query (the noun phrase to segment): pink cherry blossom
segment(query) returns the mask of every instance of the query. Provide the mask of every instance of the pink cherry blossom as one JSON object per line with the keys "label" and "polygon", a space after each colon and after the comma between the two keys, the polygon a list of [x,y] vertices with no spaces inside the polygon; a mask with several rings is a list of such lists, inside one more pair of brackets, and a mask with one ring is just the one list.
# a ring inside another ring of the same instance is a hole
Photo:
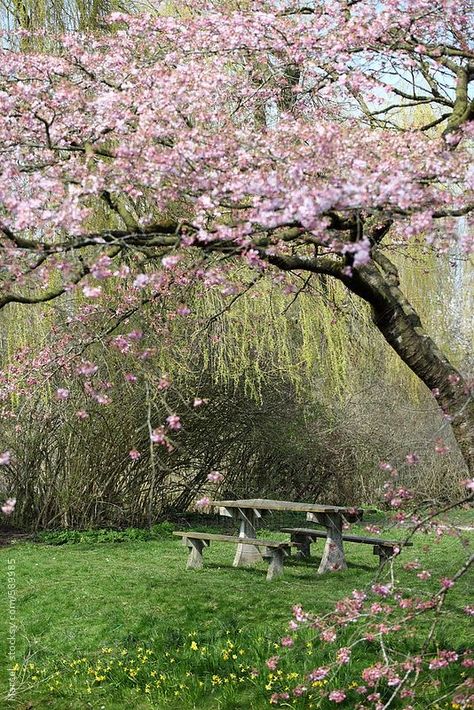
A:
{"label": "pink cherry blossom", "polygon": [[5,451],[1,453],[0,454],[0,465],[6,465],[10,464],[11,460],[11,456],[10,451]]}
{"label": "pink cherry blossom", "polygon": [[133,330],[129,332],[127,337],[130,341],[135,342],[140,341],[143,337],[143,332],[140,330]]}
{"label": "pink cherry blossom", "polygon": [[84,286],[82,290],[84,295],[88,298],[98,298],[101,294],[103,289],[99,286]]}
{"label": "pink cherry blossom", "polygon": [[273,656],[266,660],[266,666],[271,670],[275,670],[277,667],[279,660],[279,656]]}
{"label": "pink cherry blossom", "polygon": [[161,262],[164,268],[170,269],[177,265],[179,262],[181,257],[178,255],[170,255],[162,258]]}
{"label": "pink cherry blossom", "polygon": [[443,455],[449,452],[449,448],[442,439],[437,439],[435,446],[435,452],[439,455]]}
{"label": "pink cherry blossom", "polygon": [[346,698],[346,693],[342,690],[334,690],[329,693],[328,698],[330,701],[338,704],[343,702]]}
{"label": "pink cherry blossom", "polygon": [[338,651],[336,657],[337,662],[341,664],[348,664],[350,660],[351,654],[351,649],[347,647],[341,647]]}
{"label": "pink cherry blossom", "polygon": [[210,482],[214,483],[218,483],[222,481],[223,479],[223,474],[217,471],[211,471],[207,476],[207,480]]}
{"label": "pink cherry blossom", "polygon": [[155,429],[151,432],[150,438],[152,442],[157,444],[164,445],[168,442],[167,441],[164,427],[162,426]]}
{"label": "pink cherry blossom", "polygon": [[87,376],[85,377],[90,377],[95,374],[98,370],[98,366],[95,364],[88,361],[84,361],[76,368],[76,372],[80,375]]}
{"label": "pink cherry blossom", "polygon": [[309,680],[313,681],[317,681],[324,680],[328,674],[330,669],[327,667],[319,667],[310,672],[312,673],[308,675]]}
{"label": "pink cherry blossom", "polygon": [[307,692],[308,688],[300,685],[293,688],[293,696],[297,697],[301,697]]}
{"label": "pink cherry blossom", "polygon": [[133,287],[136,289],[141,289],[148,285],[150,280],[150,279],[149,275],[145,274],[139,274],[135,279],[133,283]]}
{"label": "pink cherry blossom", "polygon": [[182,424],[179,416],[175,414],[174,414],[167,416],[166,420],[168,427],[173,430],[179,430],[182,428]]}
{"label": "pink cherry blossom", "polygon": [[112,261],[108,255],[102,255],[91,267],[91,272],[95,279],[106,279],[112,275],[112,271],[109,267]]}
{"label": "pink cherry blossom", "polygon": [[70,393],[69,389],[63,388],[58,388],[56,391],[56,399],[59,400],[67,400],[69,397]]}
{"label": "pink cherry blossom", "polygon": [[381,530],[378,526],[371,524],[370,525],[366,525],[364,529],[369,532],[373,534],[381,534]]}
{"label": "pink cherry blossom", "polygon": [[381,678],[387,673],[386,668],[382,664],[378,663],[373,666],[367,668],[362,671],[362,677],[369,687],[373,687],[377,682]]}
{"label": "pink cherry blossom", "polygon": [[2,512],[6,515],[11,515],[14,511],[16,503],[16,499],[14,498],[9,498],[2,504],[1,508]]}

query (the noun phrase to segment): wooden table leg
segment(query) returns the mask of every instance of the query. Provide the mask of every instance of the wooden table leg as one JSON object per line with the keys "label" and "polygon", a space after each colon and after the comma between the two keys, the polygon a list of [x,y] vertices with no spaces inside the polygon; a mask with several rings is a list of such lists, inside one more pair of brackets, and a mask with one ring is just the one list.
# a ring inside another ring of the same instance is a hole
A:
{"label": "wooden table leg", "polygon": [[285,553],[283,549],[273,548],[267,548],[264,555],[268,559],[269,557],[269,566],[266,579],[267,581],[271,581],[276,578],[277,578],[283,574],[283,569],[284,559]]}
{"label": "wooden table leg", "polygon": [[208,541],[206,544],[204,540],[194,539],[185,539],[185,543],[188,547],[189,551],[189,555],[187,563],[187,569],[201,569],[203,566],[203,548],[209,544]]}
{"label": "wooden table leg", "polygon": [[327,537],[322,559],[318,571],[319,574],[343,570],[347,568],[343,546],[342,530],[343,522],[342,516],[337,513],[326,513],[322,514],[316,514],[318,522],[326,527],[327,533]]}
{"label": "wooden table leg", "polygon": [[310,536],[303,534],[294,533],[291,538],[294,542],[298,544],[298,548],[297,557],[304,559],[310,559],[311,554],[310,549],[311,544],[312,540]]}
{"label": "wooden table leg", "polygon": [[379,556],[379,563],[380,567],[383,567],[385,563],[393,557],[395,553],[394,550],[395,545],[389,546],[391,545],[384,545],[380,544],[373,547],[373,552]]}
{"label": "wooden table leg", "polygon": [[[237,509],[236,511],[240,524],[239,538],[257,538],[256,530],[258,518],[259,517],[256,511],[248,509]],[[233,565],[234,567],[245,566],[250,566],[262,561],[262,556],[258,547],[242,543],[238,543]]]}

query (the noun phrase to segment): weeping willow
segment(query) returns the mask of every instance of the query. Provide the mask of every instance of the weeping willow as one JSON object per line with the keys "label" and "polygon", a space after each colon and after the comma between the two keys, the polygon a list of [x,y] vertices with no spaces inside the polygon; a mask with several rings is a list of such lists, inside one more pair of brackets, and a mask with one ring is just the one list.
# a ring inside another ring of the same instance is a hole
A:
{"label": "weeping willow", "polygon": [[276,376],[289,380],[305,400],[312,392],[316,399],[322,395],[344,399],[374,381],[386,380],[387,384],[396,385],[406,390],[409,399],[418,400],[422,387],[415,375],[386,344],[373,327],[369,308],[351,295],[338,282],[330,281],[321,289],[316,276],[314,286],[296,296],[287,294],[269,279],[262,279],[258,285],[234,301],[231,308],[219,292],[197,289],[188,303],[193,311],[191,316],[171,320],[166,346],[158,353],[156,364],[160,371],[171,373],[184,381],[195,382],[200,367],[216,384],[244,386],[249,395],[259,399],[266,382]]}
{"label": "weeping willow", "polygon": [[[133,325],[144,330],[148,342],[156,351],[155,357],[142,367],[170,375],[177,382],[195,386],[201,373],[216,384],[242,386],[250,396],[260,400],[266,382],[276,377],[290,382],[306,400],[310,393],[343,399],[364,388],[368,383],[383,381],[404,391],[408,399],[416,403],[422,396],[423,387],[414,374],[389,347],[373,326],[369,307],[334,280],[313,276],[298,293],[288,293],[268,276],[264,276],[238,296],[223,296],[219,289],[204,288],[199,282],[185,292],[177,292],[160,302],[147,306],[135,316]],[[473,288],[474,270],[466,261],[438,256],[428,248],[420,252],[414,244],[396,257],[400,270],[403,290],[419,314],[427,330],[461,369],[468,369],[467,353],[472,352],[472,334]],[[64,296],[51,303],[27,307],[13,303],[0,314],[3,337],[3,363],[13,362],[18,350],[27,347],[34,351],[41,349],[51,340],[54,327],[64,326],[67,316],[79,308],[83,298],[80,291],[75,295]],[[108,350],[91,345],[89,356],[98,357],[107,368]],[[250,284],[255,280],[255,273],[242,271],[240,264],[236,269],[235,278]],[[104,296],[113,304],[115,296],[113,283],[103,283]],[[190,315],[171,317],[184,302],[191,310]],[[301,287],[301,280],[295,275],[292,280],[294,290]],[[131,328],[129,324],[119,327],[114,334]],[[59,275],[52,275],[50,280],[60,279]]]}
{"label": "weeping willow", "polygon": [[474,333],[472,315],[474,311],[474,263],[455,246],[447,253],[441,255],[424,243],[422,237],[408,245],[395,257],[401,276],[401,283],[403,291],[418,313],[427,330],[451,360],[462,369],[469,369],[469,359],[474,351]]}
{"label": "weeping willow", "polygon": [[0,0],[0,12],[1,24],[4,28],[11,29],[21,28],[30,30],[41,29],[53,30],[53,31],[94,29],[100,26],[107,14],[115,10],[130,12],[137,11],[142,3],[131,0]]}

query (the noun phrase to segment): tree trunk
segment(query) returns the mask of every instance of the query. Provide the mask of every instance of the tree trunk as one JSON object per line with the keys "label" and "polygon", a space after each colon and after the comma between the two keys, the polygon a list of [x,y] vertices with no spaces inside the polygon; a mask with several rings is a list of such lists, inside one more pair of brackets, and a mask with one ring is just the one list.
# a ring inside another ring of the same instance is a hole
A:
{"label": "tree trunk", "polygon": [[469,471],[474,471],[474,399],[468,383],[443,354],[431,338],[424,332],[419,316],[405,298],[398,285],[398,274],[394,265],[386,257],[374,256],[379,264],[383,264],[383,270],[373,262],[358,269],[347,286],[370,303],[372,310],[373,322],[386,340],[408,366],[434,394],[445,416],[449,418],[456,439]]}

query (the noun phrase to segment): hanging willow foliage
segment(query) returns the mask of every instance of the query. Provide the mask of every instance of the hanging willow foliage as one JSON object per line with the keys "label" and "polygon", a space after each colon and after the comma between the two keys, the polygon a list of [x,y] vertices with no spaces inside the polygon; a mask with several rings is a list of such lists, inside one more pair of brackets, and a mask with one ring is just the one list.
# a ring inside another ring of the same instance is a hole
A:
{"label": "hanging willow foliage", "polygon": [[[396,385],[407,393],[407,400],[418,401],[424,389],[416,377],[379,337],[372,325],[369,307],[351,296],[339,283],[313,275],[300,293],[287,293],[264,275],[238,297],[224,297],[218,289],[204,289],[196,283],[192,295],[188,291],[184,300],[191,305],[191,314],[185,317],[173,316],[180,305],[179,293],[173,300],[150,305],[135,317],[135,325],[143,329],[157,354],[150,364],[151,369],[167,373],[179,382],[196,383],[197,372],[205,372],[216,384],[240,386],[243,382],[247,394],[259,400],[266,380],[278,376],[289,381],[306,399],[309,392],[342,398],[350,396],[374,381],[385,379],[388,386]],[[474,271],[464,262],[456,262],[453,268],[447,259],[436,258],[429,250],[417,261],[408,250],[399,260],[405,289],[427,326],[441,345],[460,366],[468,366],[463,360],[470,351],[469,340],[472,336],[469,317],[472,291],[459,285],[460,278],[466,286]],[[26,346],[36,351],[48,343],[53,326],[60,324],[75,308],[73,299],[67,295],[53,304],[29,307],[13,304],[0,314],[3,336],[2,358],[4,365],[13,360],[18,349]],[[245,278],[250,285],[256,278],[250,270]],[[301,280],[294,276],[294,289],[301,288]],[[107,360],[106,350],[100,349],[99,358]],[[105,286],[113,300],[113,284]],[[166,337],[155,336],[164,326]],[[81,293],[73,298],[81,300]]]}
{"label": "hanging willow foliage", "polygon": [[2,26],[9,29],[21,28],[30,30],[43,29],[57,31],[72,29],[84,30],[99,28],[103,20],[109,13],[115,10],[127,12],[133,12],[139,9],[141,3],[133,0],[0,0],[0,14]]}

